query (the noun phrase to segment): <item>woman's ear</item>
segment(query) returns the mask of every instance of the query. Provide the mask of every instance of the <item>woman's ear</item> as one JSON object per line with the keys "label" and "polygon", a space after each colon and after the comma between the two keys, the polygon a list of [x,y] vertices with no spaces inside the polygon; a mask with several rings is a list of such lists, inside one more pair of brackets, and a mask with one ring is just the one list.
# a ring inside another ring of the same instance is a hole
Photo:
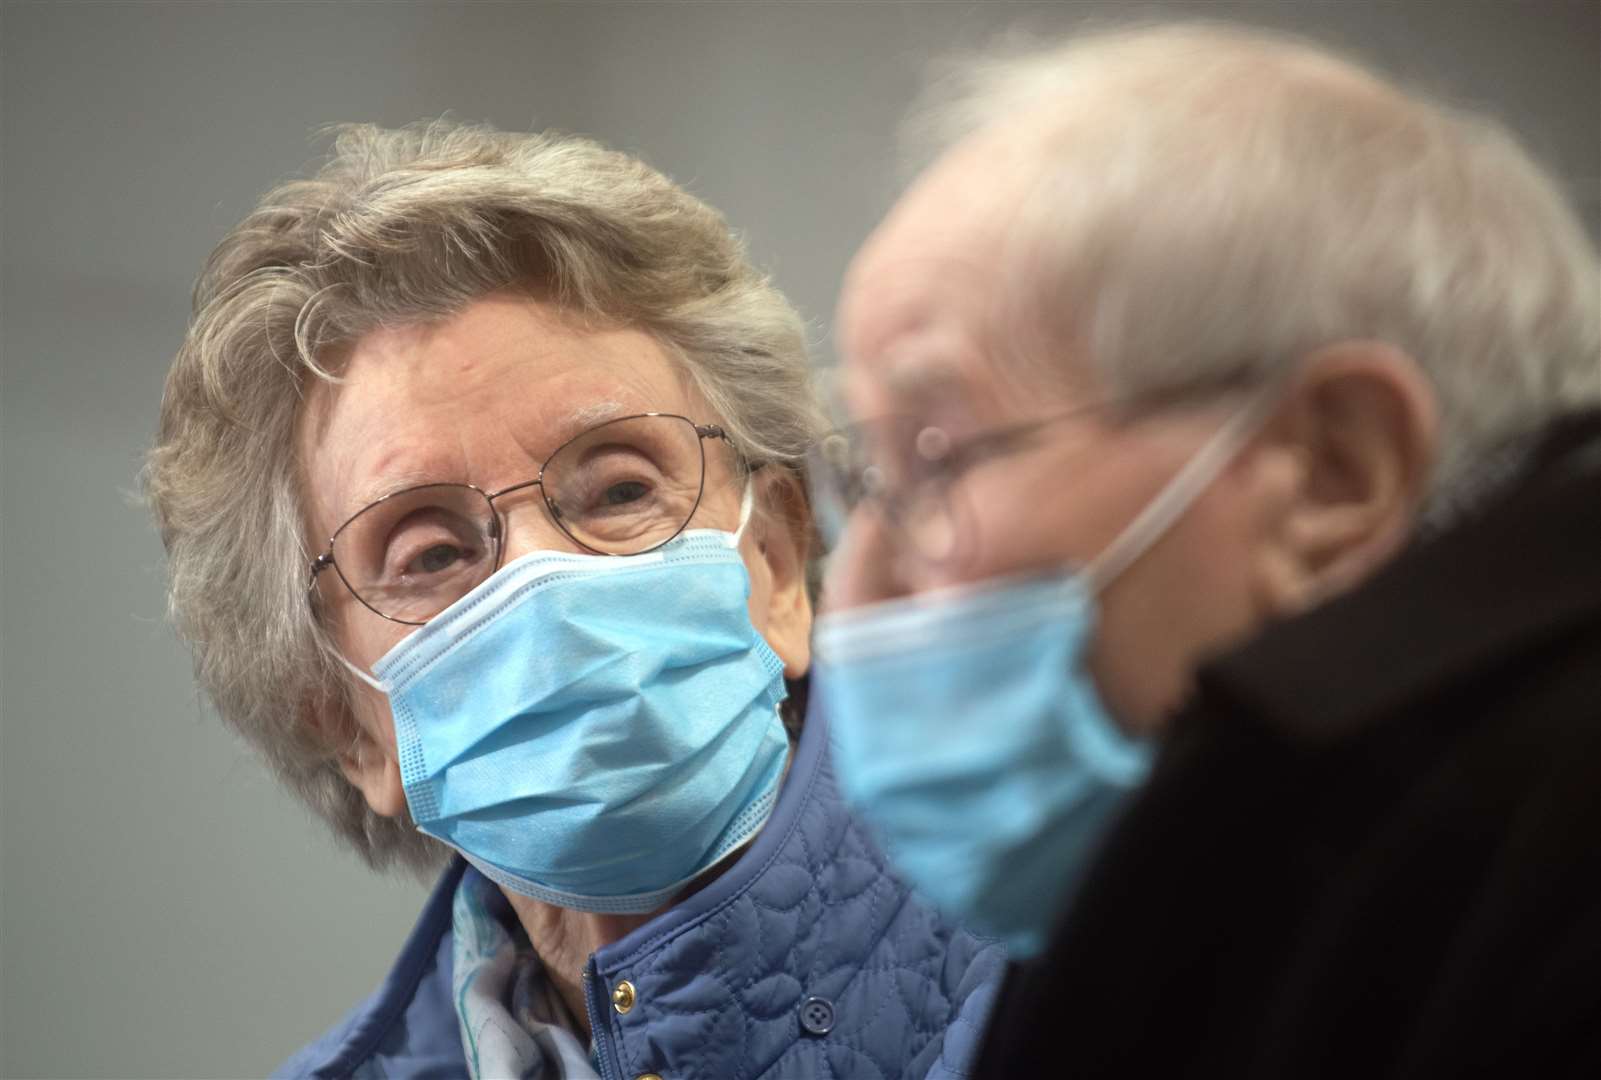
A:
{"label": "woman's ear", "polygon": [[771,464],[754,475],[758,511],[751,523],[754,561],[759,563],[765,587],[753,587],[752,603],[762,609],[752,611],[753,620],[774,652],[783,660],[785,677],[793,679],[803,676],[810,668],[810,636],[813,614],[806,576],[811,550],[812,523],[808,500],[801,480],[794,470]]}
{"label": "woman's ear", "polygon": [[[380,697],[376,691],[362,686],[351,688],[351,696],[356,699],[345,715],[336,722],[327,711],[307,707],[305,721],[317,729],[335,746],[338,764],[344,776],[362,795],[374,813],[387,818],[400,818],[406,810],[404,787],[393,742],[375,737],[371,730],[374,711],[382,714],[376,718],[387,724],[387,700],[371,701],[370,697]],[[339,707],[330,703],[329,709]]]}
{"label": "woman's ear", "polygon": [[1263,435],[1271,450],[1296,465],[1260,553],[1258,583],[1267,596],[1267,607],[1287,615],[1355,586],[1394,554],[1412,532],[1432,475],[1438,443],[1437,405],[1433,388],[1415,362],[1395,348],[1378,342],[1355,341],[1322,348],[1307,358]]}

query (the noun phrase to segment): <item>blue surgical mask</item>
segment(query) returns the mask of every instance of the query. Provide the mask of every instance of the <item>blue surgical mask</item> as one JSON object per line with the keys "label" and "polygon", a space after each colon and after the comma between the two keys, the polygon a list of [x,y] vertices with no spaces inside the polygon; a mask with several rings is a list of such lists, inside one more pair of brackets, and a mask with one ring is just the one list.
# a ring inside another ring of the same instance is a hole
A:
{"label": "blue surgical mask", "polygon": [[748,491],[738,533],[696,529],[647,554],[623,558],[537,551],[509,564],[399,644],[374,665],[375,683],[389,695],[406,800],[417,827],[455,848],[490,879],[512,891],[566,908],[603,913],[643,913],[661,907],[695,877],[754,837],[772,811],[787,757],[788,739],[777,709],[785,696],[782,661],[755,630],[748,615],[749,575],[736,547],[751,505]]}
{"label": "blue surgical mask", "polygon": [[1096,624],[1096,595],[1168,530],[1247,441],[1263,413],[1264,394],[1241,408],[1105,550],[1085,567],[955,587],[822,616],[816,628],[817,691],[828,714],[841,790],[880,840],[902,875],[946,912],[1005,942],[1022,959],[1040,953],[1055,919],[1125,797],[1149,773],[1152,746],[1124,734],[1109,714],[1084,663]]}

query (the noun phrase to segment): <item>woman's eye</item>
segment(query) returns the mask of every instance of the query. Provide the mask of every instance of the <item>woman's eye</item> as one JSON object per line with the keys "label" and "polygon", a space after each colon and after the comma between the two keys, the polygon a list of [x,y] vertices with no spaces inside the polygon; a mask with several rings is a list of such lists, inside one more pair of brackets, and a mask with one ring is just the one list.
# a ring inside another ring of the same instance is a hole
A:
{"label": "woman's eye", "polygon": [[410,568],[413,572],[436,573],[447,569],[463,557],[463,551],[451,544],[436,544],[426,549],[413,559]]}
{"label": "woman's eye", "polygon": [[649,492],[649,487],[645,483],[637,481],[628,481],[611,484],[603,492],[603,502],[608,506],[619,506],[638,501],[646,497]]}

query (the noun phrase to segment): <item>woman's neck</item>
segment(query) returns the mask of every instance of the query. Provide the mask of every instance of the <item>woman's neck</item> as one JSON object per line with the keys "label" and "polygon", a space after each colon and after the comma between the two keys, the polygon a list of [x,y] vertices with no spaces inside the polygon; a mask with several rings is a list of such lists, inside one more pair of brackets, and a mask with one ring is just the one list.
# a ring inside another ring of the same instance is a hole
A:
{"label": "woman's neck", "polygon": [[599,948],[618,940],[653,917],[655,913],[634,915],[613,915],[593,914],[559,907],[503,890],[539,957],[546,973],[573,1017],[586,1044],[592,1036],[583,985],[583,974],[591,954]]}
{"label": "woman's neck", "polygon": [[[502,888],[550,979],[566,1005],[586,1043],[593,1039],[582,979],[592,952],[616,941],[654,917],[710,884],[737,861],[749,845],[749,840],[699,876],[696,880],[656,912],[636,915],[611,915],[593,914],[548,904]],[[780,785],[787,781],[788,771],[794,760],[794,734],[786,759]]]}

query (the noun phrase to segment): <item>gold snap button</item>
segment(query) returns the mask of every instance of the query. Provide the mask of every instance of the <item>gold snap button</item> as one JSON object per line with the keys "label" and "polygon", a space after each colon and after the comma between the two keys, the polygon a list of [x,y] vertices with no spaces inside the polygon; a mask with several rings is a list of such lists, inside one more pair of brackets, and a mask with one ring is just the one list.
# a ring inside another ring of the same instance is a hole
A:
{"label": "gold snap button", "polygon": [[662,1080],[659,1074],[651,1073],[647,1073],[645,1074],[640,1074],[635,1080]]}
{"label": "gold snap button", "polygon": [[[612,993],[612,1001],[615,1011],[619,1014],[627,1014],[635,1004],[636,998],[635,988],[631,982],[625,980],[618,983]],[[647,1080],[647,1077],[641,1077],[640,1080]],[[660,1080],[659,1076],[656,1080]]]}

